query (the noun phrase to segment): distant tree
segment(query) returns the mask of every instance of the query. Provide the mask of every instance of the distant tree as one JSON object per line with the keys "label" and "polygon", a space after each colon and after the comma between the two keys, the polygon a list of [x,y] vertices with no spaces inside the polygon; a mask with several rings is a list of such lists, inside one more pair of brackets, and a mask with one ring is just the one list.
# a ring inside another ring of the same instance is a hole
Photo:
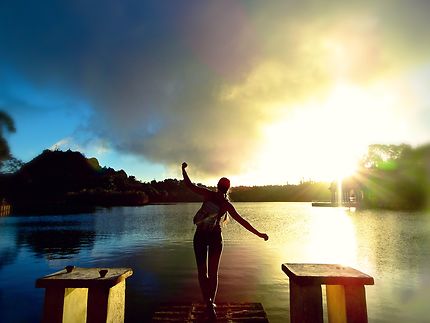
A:
{"label": "distant tree", "polygon": [[398,160],[409,154],[412,150],[411,146],[406,144],[396,145],[373,144],[369,145],[367,154],[363,157],[361,161],[361,165],[366,168],[377,169],[390,169],[395,168]]}
{"label": "distant tree", "polygon": [[10,152],[9,146],[4,136],[5,132],[12,133],[16,131],[13,119],[5,112],[0,110],[0,163],[10,158],[11,157]]}
{"label": "distant tree", "polygon": [[18,171],[24,164],[24,162],[12,156],[10,158],[2,162],[0,162],[0,172],[1,174],[14,173]]}
{"label": "distant tree", "polygon": [[378,144],[369,146],[368,152],[361,162],[362,170],[357,178],[361,185],[364,195],[364,206],[371,207],[397,209],[417,209],[424,208],[428,202],[429,188],[430,168],[428,167],[430,159],[430,146],[427,145],[415,148],[405,144],[399,145],[386,145]]}
{"label": "distant tree", "polygon": [[97,161],[97,158],[93,157],[92,158],[88,158],[87,161],[93,168],[94,170],[98,171],[102,170],[101,169],[98,159]]}

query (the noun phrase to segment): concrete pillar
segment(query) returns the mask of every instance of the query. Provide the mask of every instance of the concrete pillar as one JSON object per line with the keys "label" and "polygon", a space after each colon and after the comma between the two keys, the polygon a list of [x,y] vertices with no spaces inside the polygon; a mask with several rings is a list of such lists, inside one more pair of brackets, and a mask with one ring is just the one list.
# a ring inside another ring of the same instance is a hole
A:
{"label": "concrete pillar", "polygon": [[43,316],[43,322],[50,323],[91,323],[124,322],[125,298],[125,279],[133,274],[131,268],[110,268],[101,270],[97,268],[76,268],[73,266],[68,266],[65,270],[40,278],[36,282],[36,287],[45,288],[45,298]]}

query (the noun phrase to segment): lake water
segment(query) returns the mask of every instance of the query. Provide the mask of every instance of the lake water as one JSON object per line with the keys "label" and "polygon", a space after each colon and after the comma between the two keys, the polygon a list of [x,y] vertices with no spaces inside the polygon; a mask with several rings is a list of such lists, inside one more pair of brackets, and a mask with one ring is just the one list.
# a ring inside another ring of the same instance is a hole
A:
{"label": "lake water", "polygon": [[[223,230],[224,248],[219,273],[220,281],[216,302],[262,302],[270,322],[289,322],[289,305],[288,280],[281,270],[281,264],[286,262],[337,263],[353,267],[375,277],[375,286],[366,286],[369,322],[430,322],[430,214],[386,211],[354,211],[338,208],[314,208],[308,203],[235,203],[236,209],[258,229],[269,234],[270,240],[265,242],[247,231],[232,219]],[[83,267],[131,267],[135,273],[127,280],[126,299],[126,322],[141,322],[149,319],[152,311],[161,303],[176,301],[184,302],[201,301],[192,246],[194,229],[192,218],[200,204],[188,203],[176,205],[155,205],[106,209],[102,209],[93,214],[33,217],[0,217],[0,322],[39,322],[42,314],[44,290],[34,288],[35,279],[72,265]]]}

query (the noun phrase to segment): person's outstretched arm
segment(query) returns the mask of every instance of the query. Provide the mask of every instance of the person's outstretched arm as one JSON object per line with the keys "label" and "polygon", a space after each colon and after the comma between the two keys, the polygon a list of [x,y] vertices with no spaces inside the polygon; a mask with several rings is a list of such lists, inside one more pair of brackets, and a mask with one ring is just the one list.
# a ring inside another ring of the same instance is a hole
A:
{"label": "person's outstretched arm", "polygon": [[186,162],[183,162],[182,165],[182,173],[185,185],[191,190],[196,193],[203,196],[207,195],[209,190],[205,188],[201,187],[198,186],[192,183],[186,171],[186,167],[188,166]]}
{"label": "person's outstretched arm", "polygon": [[229,214],[231,215],[233,219],[234,219],[245,228],[259,237],[264,239],[266,242],[269,238],[266,233],[262,233],[260,232],[256,229],[246,220],[239,214],[231,203],[227,203],[229,204],[228,209]]}

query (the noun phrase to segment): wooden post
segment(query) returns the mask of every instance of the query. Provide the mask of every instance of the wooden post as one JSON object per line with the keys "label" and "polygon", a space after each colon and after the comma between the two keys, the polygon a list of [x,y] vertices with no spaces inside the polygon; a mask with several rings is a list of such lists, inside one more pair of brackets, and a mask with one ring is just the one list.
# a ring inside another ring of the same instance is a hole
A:
{"label": "wooden post", "polygon": [[322,323],[323,321],[322,294],[320,285],[302,285],[298,284],[293,281],[290,281],[290,303],[291,323],[299,322],[308,323]]}
{"label": "wooden post", "polygon": [[49,323],[79,323],[77,322],[87,323],[124,322],[125,296],[125,279],[133,274],[131,268],[112,268],[101,270],[94,268],[76,268],[69,265],[67,269],[41,278],[36,281],[36,287],[42,288],[46,288],[43,321]]}
{"label": "wooden post", "polygon": [[368,322],[367,313],[366,299],[365,294],[365,289],[363,285],[345,285],[345,298],[346,308],[347,322],[354,322],[366,323]]}
{"label": "wooden post", "polygon": [[61,323],[63,318],[64,296],[65,289],[61,287],[57,288],[53,287],[45,290],[45,298],[43,314],[43,322]]}
{"label": "wooden post", "polygon": [[[290,279],[290,318],[292,323],[301,322],[322,322],[322,304],[321,285],[326,284],[328,318],[330,323],[367,323],[367,311],[364,285],[373,285],[374,281],[372,277],[352,268],[333,264],[283,264],[282,269]],[[315,299],[319,297],[318,301]]]}
{"label": "wooden post", "polygon": [[111,288],[90,288],[88,295],[88,311],[87,309],[88,316],[87,323],[124,322],[125,296],[125,281],[123,281]]}

